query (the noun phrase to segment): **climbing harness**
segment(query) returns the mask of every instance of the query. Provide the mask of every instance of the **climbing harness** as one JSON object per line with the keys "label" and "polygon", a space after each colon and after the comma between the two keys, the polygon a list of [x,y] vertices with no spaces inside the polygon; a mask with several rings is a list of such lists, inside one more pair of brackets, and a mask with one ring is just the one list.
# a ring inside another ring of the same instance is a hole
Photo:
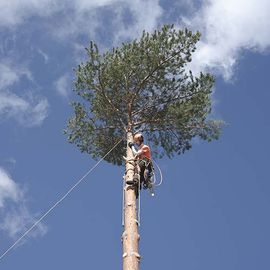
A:
{"label": "climbing harness", "polygon": [[20,237],[0,256],[0,260],[2,259],[25,237],[52,211],[72,192],[94,169],[118,146],[123,139],[122,137],[105,155],[80,178],[68,191],[45,212],[32,226],[23,233],[21,237]]}

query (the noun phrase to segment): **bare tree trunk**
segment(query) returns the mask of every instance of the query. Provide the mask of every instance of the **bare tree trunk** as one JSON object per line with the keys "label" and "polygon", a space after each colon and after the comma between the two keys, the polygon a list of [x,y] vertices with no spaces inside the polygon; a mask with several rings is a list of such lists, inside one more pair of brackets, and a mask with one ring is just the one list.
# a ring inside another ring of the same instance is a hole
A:
{"label": "bare tree trunk", "polygon": [[[125,183],[124,196],[125,194],[124,209],[124,231],[122,236],[123,248],[123,270],[139,270],[140,256],[138,252],[139,242],[138,225],[136,203],[136,197],[134,189],[128,188],[129,186]],[[126,172],[125,181],[133,179],[134,175],[134,165],[130,162],[126,162]],[[131,149],[127,146],[127,161],[133,159],[133,155]],[[127,132],[127,142],[133,142],[133,137],[131,132]]]}

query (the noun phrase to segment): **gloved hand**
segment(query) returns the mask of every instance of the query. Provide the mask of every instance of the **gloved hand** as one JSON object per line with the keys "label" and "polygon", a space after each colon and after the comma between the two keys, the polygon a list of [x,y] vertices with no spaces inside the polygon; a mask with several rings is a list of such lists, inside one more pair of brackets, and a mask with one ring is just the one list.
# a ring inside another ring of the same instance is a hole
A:
{"label": "gloved hand", "polygon": [[128,145],[131,149],[132,147],[133,145],[134,147],[134,143],[130,142],[129,141]]}

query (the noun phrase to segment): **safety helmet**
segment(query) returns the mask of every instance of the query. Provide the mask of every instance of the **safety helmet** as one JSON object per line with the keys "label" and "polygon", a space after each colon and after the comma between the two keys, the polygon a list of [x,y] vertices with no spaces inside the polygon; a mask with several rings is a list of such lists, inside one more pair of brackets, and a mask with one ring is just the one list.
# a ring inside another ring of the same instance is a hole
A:
{"label": "safety helmet", "polygon": [[144,140],[142,133],[138,133],[134,135],[134,139],[135,143],[138,142],[139,142],[139,146]]}

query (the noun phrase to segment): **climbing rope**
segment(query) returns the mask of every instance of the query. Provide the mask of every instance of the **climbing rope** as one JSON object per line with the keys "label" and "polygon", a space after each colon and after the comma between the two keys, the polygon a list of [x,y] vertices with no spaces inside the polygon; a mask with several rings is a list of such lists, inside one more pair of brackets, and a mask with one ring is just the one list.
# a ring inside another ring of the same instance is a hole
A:
{"label": "climbing rope", "polygon": [[123,139],[121,139],[93,166],[65,193],[57,202],[53,204],[53,206],[48,209],[32,226],[23,233],[21,237],[20,237],[0,256],[0,260],[2,260],[16,245],[34,229],[43,219],[61,203],[77,186],[100,164],[101,160],[102,161],[118,146]]}
{"label": "climbing rope", "polygon": [[138,215],[137,213],[138,226],[140,226],[141,220],[141,196],[140,192],[141,193],[140,187],[141,183],[140,185],[140,180],[139,178],[138,185]]}
{"label": "climbing rope", "polygon": [[124,214],[125,210],[124,212],[125,204],[125,174],[123,177],[123,182],[122,193],[123,191],[122,196],[122,225],[123,227],[125,223],[124,218],[125,218],[124,216],[125,212]]}
{"label": "climbing rope", "polygon": [[162,171],[158,164],[154,159],[153,162],[156,166],[158,169],[160,176],[160,180],[158,184],[156,184],[156,177],[154,172],[154,186],[156,187],[160,186],[163,182],[163,176]]}

